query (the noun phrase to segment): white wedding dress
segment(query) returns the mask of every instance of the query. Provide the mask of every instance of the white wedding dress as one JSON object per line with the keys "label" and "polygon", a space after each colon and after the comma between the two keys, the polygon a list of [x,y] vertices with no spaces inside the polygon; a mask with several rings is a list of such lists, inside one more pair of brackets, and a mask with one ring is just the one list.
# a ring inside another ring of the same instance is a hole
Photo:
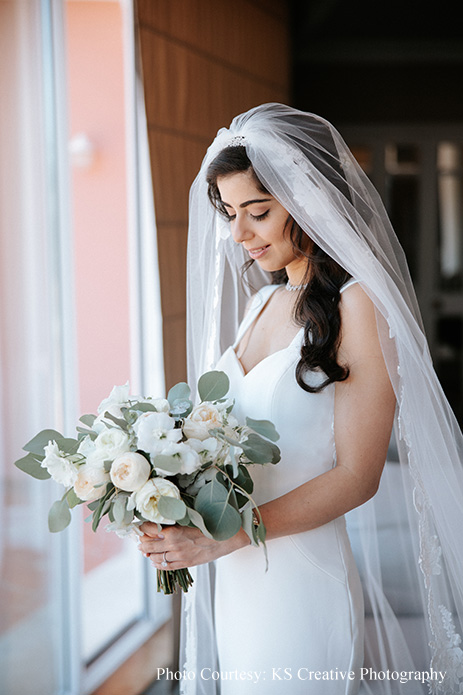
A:
{"label": "white wedding dress", "polygon": [[[352,695],[358,692],[359,679],[352,672],[358,673],[363,661],[363,625],[364,611],[361,585],[346,530],[345,519],[341,517],[316,529],[267,542],[269,566],[266,573],[263,549],[249,546],[216,561],[215,624],[219,662],[221,695],[320,695]],[[229,375],[231,396],[236,402],[233,413],[243,422],[245,416],[272,421],[280,435],[281,461],[276,465],[253,465],[251,473],[255,483],[254,498],[258,505],[274,499],[332,468],[336,459],[334,435],[334,383],[317,394],[307,393],[296,383],[295,368],[298,361],[303,333],[302,328],[287,347],[265,358],[246,374],[235,352],[236,346],[278,286],[272,285],[263,288],[256,296],[239,330],[235,343],[226,350],[215,367]],[[314,370],[309,375],[310,383],[320,383],[324,375]],[[354,281],[348,281],[341,290],[345,289]]]}

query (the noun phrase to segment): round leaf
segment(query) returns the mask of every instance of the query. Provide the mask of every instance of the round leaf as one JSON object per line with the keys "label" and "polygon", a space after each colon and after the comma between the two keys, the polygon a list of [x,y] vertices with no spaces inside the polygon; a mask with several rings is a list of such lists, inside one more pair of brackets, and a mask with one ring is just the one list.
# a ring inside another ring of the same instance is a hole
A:
{"label": "round leaf", "polygon": [[24,457],[16,461],[14,465],[19,469],[37,479],[42,480],[48,479],[51,477],[47,469],[42,467],[40,462],[35,458],[33,454],[29,453]]}
{"label": "round leaf", "polygon": [[55,533],[64,530],[69,524],[71,520],[71,514],[67,502],[63,499],[55,502],[50,509],[48,517],[48,525],[50,532]]}
{"label": "round leaf", "polygon": [[273,423],[267,420],[255,420],[247,416],[246,421],[246,425],[262,436],[274,442],[279,440],[279,435],[274,426]]}
{"label": "round leaf", "polygon": [[154,467],[173,475],[177,474],[180,471],[182,464],[180,457],[171,456],[167,455],[159,454],[153,458],[153,463]]}
{"label": "round leaf", "polygon": [[210,371],[201,376],[198,382],[198,391],[201,401],[216,401],[225,397],[229,390],[229,378],[223,371]]}
{"label": "round leaf", "polygon": [[228,491],[219,483],[215,479],[205,485],[199,492],[195,502],[195,508],[202,517],[207,528],[215,540],[225,540],[235,535],[241,527],[241,517],[237,510],[228,503],[229,497]]}
{"label": "round leaf", "polygon": [[184,518],[187,510],[185,504],[182,500],[166,496],[160,496],[157,506],[160,513],[163,516],[167,519],[176,521]]}
{"label": "round leaf", "polygon": [[175,401],[188,401],[190,396],[191,390],[187,383],[183,382],[179,382],[170,389],[167,398],[168,401],[171,406],[173,405]]}
{"label": "round leaf", "polygon": [[50,441],[55,441],[58,439],[63,439],[63,435],[55,430],[47,429],[40,432],[23,447],[24,450],[31,453],[44,456],[44,447],[47,446]]}

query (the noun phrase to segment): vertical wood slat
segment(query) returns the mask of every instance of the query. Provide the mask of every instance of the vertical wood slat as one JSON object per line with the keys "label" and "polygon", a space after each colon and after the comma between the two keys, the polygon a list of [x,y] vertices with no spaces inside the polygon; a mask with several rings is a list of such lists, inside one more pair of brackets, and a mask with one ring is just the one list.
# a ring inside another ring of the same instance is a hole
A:
{"label": "vertical wood slat", "polygon": [[219,3],[213,0],[138,0],[137,9],[150,149],[157,228],[163,326],[164,356],[167,388],[186,378],[185,311],[185,270],[189,188],[199,168],[207,147],[220,127],[227,126],[235,115],[261,103],[272,101],[287,102],[289,90],[289,25],[285,0],[276,0],[268,7],[253,0],[237,0]]}

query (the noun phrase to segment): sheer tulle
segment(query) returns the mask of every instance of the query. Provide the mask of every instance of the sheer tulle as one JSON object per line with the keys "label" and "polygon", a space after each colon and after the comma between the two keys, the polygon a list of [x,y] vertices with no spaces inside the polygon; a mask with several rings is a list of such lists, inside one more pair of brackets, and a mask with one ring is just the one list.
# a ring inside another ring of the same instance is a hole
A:
{"label": "sheer tulle", "polygon": [[[232,343],[248,296],[270,280],[255,264],[243,282],[240,271],[246,259],[242,248],[232,241],[228,225],[207,201],[206,169],[215,156],[239,135],[259,179],[313,240],[353,276],[375,304],[379,337],[396,398],[395,440],[378,495],[348,516],[351,539],[362,579],[367,613],[366,665],[376,671],[429,671],[431,693],[463,693],[463,654],[460,636],[463,614],[463,501],[462,434],[435,375],[405,257],[378,194],[335,129],[323,119],[279,104],[266,104],[235,118],[229,129],[221,129],[209,149],[191,190],[188,262],[188,332],[189,378],[193,385],[201,372],[212,368],[225,348]],[[196,669],[198,656],[213,659],[214,642],[209,581],[198,578],[195,591],[185,597],[187,667]],[[365,683],[367,693],[425,693],[428,687],[416,682],[387,679]],[[209,693],[208,684],[183,682],[184,693]],[[443,684],[433,674],[438,671],[447,672]],[[209,578],[209,568],[197,570]],[[405,585],[408,593],[400,598]]]}

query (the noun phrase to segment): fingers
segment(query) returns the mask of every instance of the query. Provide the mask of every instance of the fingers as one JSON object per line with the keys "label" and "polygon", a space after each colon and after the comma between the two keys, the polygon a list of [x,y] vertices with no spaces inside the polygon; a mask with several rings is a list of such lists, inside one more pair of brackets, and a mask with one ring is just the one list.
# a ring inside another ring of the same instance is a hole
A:
{"label": "fingers", "polygon": [[145,554],[157,553],[161,553],[168,549],[168,545],[166,541],[162,538],[151,538],[147,536],[143,536],[140,540],[139,545],[139,549]]}
{"label": "fingers", "polygon": [[156,537],[161,534],[162,536],[162,531],[160,531],[160,527],[158,524],[151,522],[145,522],[139,526],[140,530],[147,536]]}

